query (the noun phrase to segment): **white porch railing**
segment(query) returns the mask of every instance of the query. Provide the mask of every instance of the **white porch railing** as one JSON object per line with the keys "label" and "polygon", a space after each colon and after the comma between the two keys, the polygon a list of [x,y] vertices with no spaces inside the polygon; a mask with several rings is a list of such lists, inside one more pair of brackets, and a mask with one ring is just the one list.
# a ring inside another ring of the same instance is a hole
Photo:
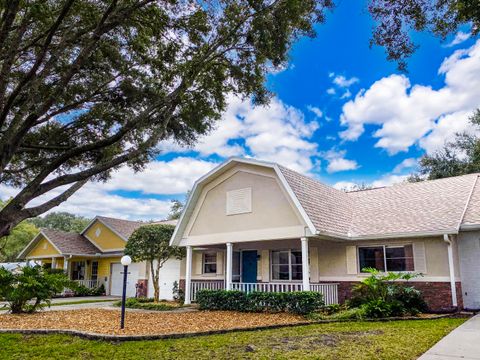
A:
{"label": "white porch railing", "polygon": [[232,283],[232,290],[236,290],[244,292],[251,292],[255,291],[262,292],[289,292],[302,291],[303,287],[301,283]]}
{"label": "white porch railing", "polygon": [[[255,291],[262,292],[289,292],[302,291],[304,286],[300,283],[237,283],[235,282],[231,284],[231,289],[244,292],[251,292]],[[310,290],[321,293],[324,297],[325,305],[338,304],[338,284],[334,283],[329,284],[310,284]],[[220,290],[225,288],[224,281],[192,281],[191,286],[191,301],[195,301],[197,292],[201,290]]]}
{"label": "white porch railing", "polygon": [[330,283],[328,284],[310,284],[310,290],[313,291],[321,293],[323,295],[325,304],[326,305],[338,304],[338,284],[334,283]]}
{"label": "white porch railing", "polygon": [[219,281],[192,281],[191,286],[191,301],[195,301],[197,292],[201,290],[221,290],[225,288],[225,285],[223,280]]}
{"label": "white porch railing", "polygon": [[82,285],[90,289],[96,288],[100,286],[99,281],[97,280],[74,280],[77,284]]}

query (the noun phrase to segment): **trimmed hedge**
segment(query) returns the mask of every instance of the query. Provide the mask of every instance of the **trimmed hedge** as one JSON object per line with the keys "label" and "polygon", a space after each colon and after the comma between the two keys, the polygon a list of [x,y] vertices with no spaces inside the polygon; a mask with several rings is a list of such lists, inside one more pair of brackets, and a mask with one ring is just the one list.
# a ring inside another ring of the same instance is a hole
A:
{"label": "trimmed hedge", "polygon": [[[182,306],[173,305],[163,302],[155,303],[153,298],[127,298],[126,301],[126,308],[139,309],[147,310],[162,311],[175,310]],[[121,301],[118,301],[113,305],[121,307]]]}
{"label": "trimmed hedge", "polygon": [[201,310],[225,310],[247,312],[289,312],[297,314],[309,314],[323,307],[324,303],[322,294],[310,291],[292,292],[253,292],[247,293],[239,291],[215,290],[202,290],[197,293],[197,302]]}

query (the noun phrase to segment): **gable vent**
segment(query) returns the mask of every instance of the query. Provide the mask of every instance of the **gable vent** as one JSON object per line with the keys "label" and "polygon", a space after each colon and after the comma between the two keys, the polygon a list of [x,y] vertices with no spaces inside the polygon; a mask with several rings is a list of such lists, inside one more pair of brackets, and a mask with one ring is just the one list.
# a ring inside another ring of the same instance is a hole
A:
{"label": "gable vent", "polygon": [[252,198],[251,200],[252,192],[252,188],[245,188],[229,191],[226,194],[226,215],[234,215],[239,214],[248,213],[252,212]]}

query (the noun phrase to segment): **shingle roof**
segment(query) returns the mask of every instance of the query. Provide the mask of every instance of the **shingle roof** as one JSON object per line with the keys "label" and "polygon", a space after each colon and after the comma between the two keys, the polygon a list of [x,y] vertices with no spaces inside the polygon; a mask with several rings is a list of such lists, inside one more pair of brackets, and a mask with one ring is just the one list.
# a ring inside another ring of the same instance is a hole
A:
{"label": "shingle roof", "polygon": [[47,229],[42,229],[42,233],[55,245],[62,254],[94,255],[102,252],[88,240],[83,236],[77,233],[71,233],[62,231]]}
{"label": "shingle roof", "polygon": [[100,216],[95,217],[115,231],[126,239],[128,239],[135,230],[142,226],[150,224],[161,224],[176,225],[177,220],[165,220],[152,222],[134,221]]}
{"label": "shingle roof", "polygon": [[458,231],[460,225],[480,224],[480,181],[477,181],[479,174],[474,174],[416,183],[404,183],[388,187],[352,192],[343,192],[281,166],[278,166],[298,200],[319,233],[348,238],[363,238],[385,236],[393,236],[400,234],[406,234],[454,232]]}

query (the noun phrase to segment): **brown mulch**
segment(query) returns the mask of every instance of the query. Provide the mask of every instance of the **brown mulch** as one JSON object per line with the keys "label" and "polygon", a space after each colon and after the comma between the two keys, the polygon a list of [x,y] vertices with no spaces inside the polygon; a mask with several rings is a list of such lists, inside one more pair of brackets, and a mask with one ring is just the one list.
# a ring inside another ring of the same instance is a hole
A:
{"label": "brown mulch", "polygon": [[19,329],[23,330],[38,329],[73,330],[98,334],[117,335],[155,335],[204,332],[233,329],[292,324],[305,322],[305,318],[290,314],[280,313],[276,314],[260,313],[244,313],[225,311],[203,311],[183,313],[155,313],[131,312],[127,310],[124,330],[120,330],[120,310],[93,309],[84,310],[52,311],[18,315],[8,314],[0,315],[0,329]]}

